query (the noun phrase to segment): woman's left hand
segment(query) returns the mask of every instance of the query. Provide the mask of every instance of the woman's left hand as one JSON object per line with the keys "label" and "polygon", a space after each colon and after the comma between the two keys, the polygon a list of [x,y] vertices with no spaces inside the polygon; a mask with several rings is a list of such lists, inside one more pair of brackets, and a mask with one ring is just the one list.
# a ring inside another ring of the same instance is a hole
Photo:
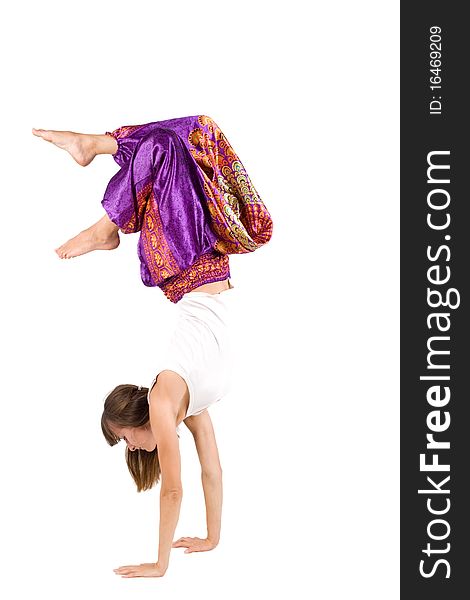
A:
{"label": "woman's left hand", "polygon": [[158,562],[156,563],[145,563],[138,565],[122,566],[113,570],[116,574],[126,578],[137,577],[162,577],[165,573],[167,569],[162,567]]}
{"label": "woman's left hand", "polygon": [[198,552],[207,551],[211,550],[215,548],[217,544],[216,544],[207,538],[203,539],[195,537],[183,537],[174,542],[172,546],[173,548],[184,547],[186,548],[185,553]]}

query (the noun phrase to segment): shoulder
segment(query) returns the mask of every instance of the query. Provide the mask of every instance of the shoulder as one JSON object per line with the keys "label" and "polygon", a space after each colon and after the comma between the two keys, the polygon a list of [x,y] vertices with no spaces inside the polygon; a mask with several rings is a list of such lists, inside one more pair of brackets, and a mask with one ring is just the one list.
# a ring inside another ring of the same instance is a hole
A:
{"label": "shoulder", "polygon": [[184,379],[179,374],[174,371],[168,370],[163,370],[158,375],[155,383],[149,393],[149,404],[151,412],[160,409],[171,410],[176,415],[180,413],[185,414],[189,403],[189,394],[188,387]]}

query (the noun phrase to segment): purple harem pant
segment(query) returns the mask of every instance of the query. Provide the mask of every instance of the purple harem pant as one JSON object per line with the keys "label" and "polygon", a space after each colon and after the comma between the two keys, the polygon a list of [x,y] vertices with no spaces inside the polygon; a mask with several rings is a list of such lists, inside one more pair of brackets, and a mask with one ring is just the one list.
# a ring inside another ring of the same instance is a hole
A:
{"label": "purple harem pant", "polygon": [[126,126],[107,133],[115,138],[119,148],[113,157],[121,168],[109,182],[102,203],[110,219],[125,233],[140,232],[138,248],[143,283],[148,286],[159,286],[171,301],[178,302],[184,294],[203,284],[223,280],[230,277],[228,254],[251,252],[269,240],[272,234],[272,220],[243,167],[224,135],[211,118],[204,116],[191,116],[135,126]]}

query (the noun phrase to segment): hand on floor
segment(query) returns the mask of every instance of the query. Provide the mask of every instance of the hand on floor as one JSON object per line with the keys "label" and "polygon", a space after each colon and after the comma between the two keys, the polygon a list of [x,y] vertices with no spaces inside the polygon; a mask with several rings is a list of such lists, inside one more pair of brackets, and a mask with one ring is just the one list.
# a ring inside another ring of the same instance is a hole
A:
{"label": "hand on floor", "polygon": [[113,571],[118,575],[120,575],[125,578],[140,577],[162,577],[165,573],[167,569],[162,567],[157,563],[142,563],[144,564],[137,565],[121,566]]}
{"label": "hand on floor", "polygon": [[184,553],[198,552],[207,551],[211,550],[216,547],[216,544],[208,539],[207,538],[203,539],[195,537],[183,537],[180,538],[172,544],[172,548],[183,547],[187,548]]}

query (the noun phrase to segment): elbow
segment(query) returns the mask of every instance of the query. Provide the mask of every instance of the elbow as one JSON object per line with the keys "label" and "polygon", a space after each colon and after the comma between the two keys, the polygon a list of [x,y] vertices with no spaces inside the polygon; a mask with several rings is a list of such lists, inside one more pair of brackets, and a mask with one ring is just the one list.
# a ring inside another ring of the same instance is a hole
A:
{"label": "elbow", "polygon": [[201,476],[203,480],[208,481],[218,481],[222,480],[222,470],[219,466],[218,468],[204,469],[202,469]]}
{"label": "elbow", "polygon": [[161,497],[167,499],[173,500],[176,501],[181,501],[183,495],[183,491],[182,488],[166,488],[166,489],[162,487],[161,492]]}

